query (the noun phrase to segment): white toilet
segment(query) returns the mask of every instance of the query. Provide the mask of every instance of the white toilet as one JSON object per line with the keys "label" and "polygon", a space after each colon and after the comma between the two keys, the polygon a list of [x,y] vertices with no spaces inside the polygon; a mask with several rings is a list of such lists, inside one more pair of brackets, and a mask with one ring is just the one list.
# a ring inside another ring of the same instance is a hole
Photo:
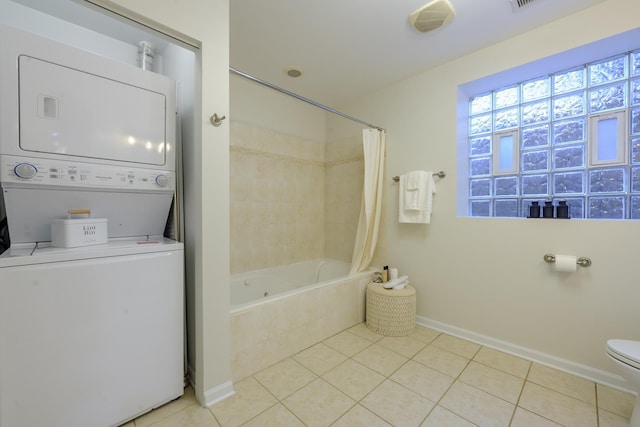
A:
{"label": "white toilet", "polygon": [[640,341],[616,339],[607,340],[606,352],[618,368],[620,374],[631,386],[634,391],[638,393],[629,426],[632,427],[640,427]]}

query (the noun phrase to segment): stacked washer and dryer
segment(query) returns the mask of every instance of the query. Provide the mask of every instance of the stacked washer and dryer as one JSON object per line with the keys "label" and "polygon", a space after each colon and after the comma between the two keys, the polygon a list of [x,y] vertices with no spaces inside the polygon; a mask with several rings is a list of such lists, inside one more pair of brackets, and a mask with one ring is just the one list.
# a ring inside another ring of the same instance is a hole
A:
{"label": "stacked washer and dryer", "polygon": [[[183,359],[184,338],[183,245],[164,236],[176,190],[175,123],[175,83],[163,76],[15,29],[1,27],[0,39],[7,41],[0,51],[0,216],[4,223],[0,263],[0,427],[66,426],[116,426],[183,394]],[[52,243],[52,223],[69,218],[70,210],[90,211],[92,219],[106,220],[107,241],[72,247]]]}

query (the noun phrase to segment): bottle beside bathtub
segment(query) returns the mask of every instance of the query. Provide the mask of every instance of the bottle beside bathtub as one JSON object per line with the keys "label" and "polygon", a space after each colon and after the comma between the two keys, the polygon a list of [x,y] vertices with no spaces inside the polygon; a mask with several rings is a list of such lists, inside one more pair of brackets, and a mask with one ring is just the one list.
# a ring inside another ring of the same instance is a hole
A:
{"label": "bottle beside bathtub", "polygon": [[385,265],[381,270],[378,270],[374,272],[374,276],[373,283],[383,284],[384,283],[388,282],[389,278],[389,267]]}
{"label": "bottle beside bathtub", "polygon": [[382,272],[381,270],[376,270],[374,273],[374,277],[372,281],[372,282],[377,284],[381,284],[383,283]]}
{"label": "bottle beside bathtub", "polygon": [[382,270],[374,272],[374,278],[373,282],[379,284],[383,285],[384,288],[389,289],[402,289],[409,283],[407,275],[398,277],[398,268],[390,268],[387,266],[383,266]]}

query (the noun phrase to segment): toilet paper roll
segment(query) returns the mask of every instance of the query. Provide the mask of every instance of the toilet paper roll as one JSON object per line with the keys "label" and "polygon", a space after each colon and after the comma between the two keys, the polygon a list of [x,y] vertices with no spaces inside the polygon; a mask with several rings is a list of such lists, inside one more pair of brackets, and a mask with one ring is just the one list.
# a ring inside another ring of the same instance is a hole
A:
{"label": "toilet paper roll", "polygon": [[555,265],[556,271],[567,272],[577,272],[577,260],[576,256],[566,255],[555,255]]}
{"label": "toilet paper roll", "polygon": [[398,269],[396,268],[390,268],[389,271],[389,280],[394,280],[398,278]]}

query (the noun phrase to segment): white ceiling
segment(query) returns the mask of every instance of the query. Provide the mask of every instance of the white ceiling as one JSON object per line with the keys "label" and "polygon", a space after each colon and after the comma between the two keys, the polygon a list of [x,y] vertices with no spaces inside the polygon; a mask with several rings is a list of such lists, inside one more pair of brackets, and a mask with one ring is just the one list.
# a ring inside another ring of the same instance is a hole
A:
{"label": "white ceiling", "polygon": [[[230,66],[239,70],[331,107],[337,106],[443,63],[591,6],[604,0],[534,0],[514,13],[509,0],[449,0],[457,15],[448,25],[427,33],[419,33],[408,22],[409,15],[430,0],[230,0]],[[286,76],[285,70],[291,67],[302,69],[304,75],[296,79]]]}

